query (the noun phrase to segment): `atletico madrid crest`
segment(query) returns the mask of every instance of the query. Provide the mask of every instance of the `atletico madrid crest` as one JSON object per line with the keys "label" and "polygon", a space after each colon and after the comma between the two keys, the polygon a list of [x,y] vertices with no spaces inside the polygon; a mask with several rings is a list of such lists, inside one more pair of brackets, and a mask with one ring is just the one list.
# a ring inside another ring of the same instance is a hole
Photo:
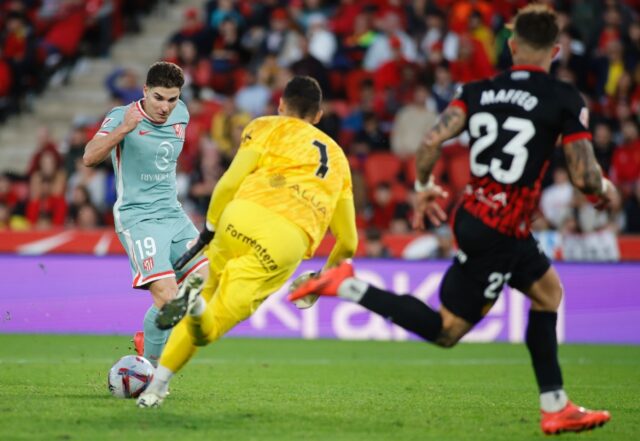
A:
{"label": "atletico madrid crest", "polygon": [[176,135],[179,139],[184,140],[185,138],[185,130],[182,124],[174,124],[173,127],[174,130]]}
{"label": "atletico madrid crest", "polygon": [[151,272],[154,266],[154,262],[153,257],[148,257],[143,260],[143,266],[146,272]]}

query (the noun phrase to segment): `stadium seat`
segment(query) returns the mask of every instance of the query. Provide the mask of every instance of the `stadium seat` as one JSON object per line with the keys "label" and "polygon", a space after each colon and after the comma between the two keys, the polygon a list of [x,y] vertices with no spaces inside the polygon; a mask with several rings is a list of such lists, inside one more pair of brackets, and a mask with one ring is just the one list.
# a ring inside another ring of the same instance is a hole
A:
{"label": "stadium seat", "polygon": [[[404,161],[404,172],[407,183],[411,185],[415,182],[416,178],[416,156],[412,156]],[[435,164],[432,173],[437,183],[442,182],[442,179],[446,166],[445,158],[440,158]]]}
{"label": "stadium seat", "polygon": [[467,149],[457,151],[453,154],[449,156],[447,163],[447,174],[449,179],[449,183],[454,194],[457,194],[463,190],[468,183],[470,178],[470,172],[469,153]]}
{"label": "stadium seat", "polygon": [[360,92],[362,81],[368,79],[372,79],[372,75],[364,70],[354,70],[346,74],[345,81],[345,90],[347,98],[350,103],[358,103],[360,99]]}
{"label": "stadium seat", "polygon": [[396,182],[402,166],[402,162],[398,157],[391,153],[383,152],[373,153],[367,157],[364,167],[365,180],[369,189],[374,189],[376,185],[382,182]]}

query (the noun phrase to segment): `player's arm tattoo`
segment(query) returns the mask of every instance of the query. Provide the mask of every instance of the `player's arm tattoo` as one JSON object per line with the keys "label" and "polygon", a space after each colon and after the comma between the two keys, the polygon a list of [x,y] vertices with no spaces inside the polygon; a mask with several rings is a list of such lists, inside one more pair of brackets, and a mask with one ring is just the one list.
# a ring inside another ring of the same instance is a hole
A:
{"label": "player's arm tattoo", "polygon": [[449,106],[445,110],[439,117],[435,125],[427,132],[417,153],[416,161],[417,179],[423,184],[427,182],[431,174],[433,167],[440,155],[441,149],[441,144],[445,141],[457,135],[464,129],[466,121],[466,115],[464,111],[456,106]]}
{"label": "player's arm tattoo", "polygon": [[596,159],[591,142],[585,139],[581,139],[568,143],[564,145],[564,152],[566,157],[570,177],[573,185],[583,192],[589,194],[600,194],[602,187],[602,171]]}

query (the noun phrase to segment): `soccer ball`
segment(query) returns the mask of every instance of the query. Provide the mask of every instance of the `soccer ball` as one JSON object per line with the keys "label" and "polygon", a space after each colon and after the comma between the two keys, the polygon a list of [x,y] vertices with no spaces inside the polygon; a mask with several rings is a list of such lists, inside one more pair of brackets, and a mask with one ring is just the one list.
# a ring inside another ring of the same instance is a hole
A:
{"label": "soccer ball", "polygon": [[136,398],[143,392],[150,383],[153,378],[154,368],[150,362],[143,357],[132,355],[127,355],[118,360],[109,371],[108,378],[108,387],[110,392],[114,397],[121,398]]}

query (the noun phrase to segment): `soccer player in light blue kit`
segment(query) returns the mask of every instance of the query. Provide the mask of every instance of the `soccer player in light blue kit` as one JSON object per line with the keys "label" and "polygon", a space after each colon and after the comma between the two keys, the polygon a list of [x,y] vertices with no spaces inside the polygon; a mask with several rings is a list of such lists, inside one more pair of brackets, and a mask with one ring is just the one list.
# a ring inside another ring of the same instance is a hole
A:
{"label": "soccer player in light blue kit", "polygon": [[172,63],[158,62],[150,67],[143,90],[144,98],[129,105],[114,108],[107,115],[95,137],[86,145],[83,160],[85,166],[95,166],[111,155],[116,177],[117,200],[113,207],[116,232],[128,255],[133,275],[133,288],[149,289],[154,301],[144,317],[144,356],[155,366],[170,332],[158,329],[154,321],[160,307],[177,295],[179,284],[191,273],[196,271],[206,278],[208,271],[207,258],[195,259],[179,271],[174,271],[173,264],[198,237],[199,232],[187,216],[177,199],[176,178],[176,163],[183,146],[186,127],[190,119],[186,106],[178,97],[185,80],[181,68]]}

